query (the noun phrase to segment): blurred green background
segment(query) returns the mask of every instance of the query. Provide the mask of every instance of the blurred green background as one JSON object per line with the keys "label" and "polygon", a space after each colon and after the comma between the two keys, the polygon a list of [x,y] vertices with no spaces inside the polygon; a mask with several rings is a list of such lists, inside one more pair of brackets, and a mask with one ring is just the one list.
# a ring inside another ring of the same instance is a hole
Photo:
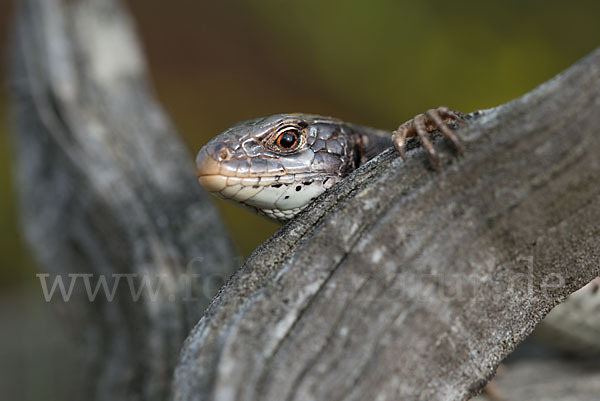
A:
{"label": "blurred green background", "polygon": [[[600,3],[593,1],[511,1],[495,2],[469,1],[429,1],[413,2],[384,0],[361,2],[304,0],[294,2],[264,1],[128,0],[128,4],[137,21],[139,34],[146,52],[158,97],[178,127],[192,154],[212,137],[238,121],[267,114],[298,111],[331,115],[353,122],[392,130],[401,122],[432,106],[445,105],[464,111],[494,106],[521,95],[551,77],[594,49],[600,42]],[[0,234],[2,249],[0,256],[0,291],[16,289],[35,280],[35,269],[18,230],[16,205],[11,177],[9,124],[7,108],[0,107],[4,135],[0,135]],[[222,201],[215,199],[232,233],[246,256],[278,227]],[[10,2],[3,0],[0,5],[0,44],[6,42],[11,10]],[[5,92],[0,101],[5,106],[7,97]]]}

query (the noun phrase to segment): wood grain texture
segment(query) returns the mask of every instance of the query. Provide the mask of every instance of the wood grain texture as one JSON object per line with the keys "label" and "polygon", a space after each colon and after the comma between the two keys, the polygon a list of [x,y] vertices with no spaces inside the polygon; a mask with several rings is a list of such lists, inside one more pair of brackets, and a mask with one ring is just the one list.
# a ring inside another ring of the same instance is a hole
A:
{"label": "wood grain texture", "polygon": [[[111,0],[24,0],[19,3],[13,34],[11,87],[15,114],[14,143],[17,178],[24,230],[50,286],[56,276],[63,277],[67,286],[75,273],[80,276],[69,302],[64,302],[57,296],[52,300],[74,344],[62,364],[73,358],[72,399],[117,400],[163,400],[168,398],[172,373],[183,340],[205,310],[212,296],[206,285],[219,279],[224,282],[239,264],[235,250],[206,194],[199,187],[194,172],[192,159],[163,111],[156,102],[147,81],[145,64],[132,29],[132,23],[119,2]],[[104,277],[111,290],[121,275],[113,301],[101,293],[90,303],[82,280],[84,276],[90,278],[92,289]],[[142,290],[135,298],[144,279],[154,290]],[[128,279],[136,290],[132,294]]]}
{"label": "wood grain texture", "polygon": [[503,359],[526,337],[554,305],[599,274],[600,164],[600,51],[595,52],[562,74],[519,99],[502,106],[475,114],[458,133],[468,148],[465,156],[455,159],[445,152],[444,167],[439,173],[431,170],[421,149],[411,152],[406,165],[391,151],[385,152],[323,196],[259,248],[224,288],[186,342],[176,374],[175,400],[458,400],[467,399],[480,390]]}

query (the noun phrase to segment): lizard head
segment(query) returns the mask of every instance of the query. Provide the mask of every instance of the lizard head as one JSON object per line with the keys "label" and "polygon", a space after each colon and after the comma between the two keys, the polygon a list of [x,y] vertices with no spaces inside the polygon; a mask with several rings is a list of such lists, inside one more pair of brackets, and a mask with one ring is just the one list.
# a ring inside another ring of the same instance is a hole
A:
{"label": "lizard head", "polygon": [[236,202],[272,219],[280,221],[289,220],[319,195],[356,168],[358,155],[355,138],[352,134],[352,127],[336,119],[314,115],[292,114],[280,114],[239,123],[213,139],[201,149],[196,158],[196,174],[202,186],[210,192],[222,198]]}

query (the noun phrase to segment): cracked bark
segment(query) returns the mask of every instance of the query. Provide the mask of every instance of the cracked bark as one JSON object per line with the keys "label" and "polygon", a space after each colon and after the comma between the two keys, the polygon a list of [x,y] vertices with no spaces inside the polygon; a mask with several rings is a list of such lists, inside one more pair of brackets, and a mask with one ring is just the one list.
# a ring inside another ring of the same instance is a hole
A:
{"label": "cracked bark", "polygon": [[15,142],[24,227],[44,271],[56,274],[81,273],[103,274],[126,273],[165,275],[171,286],[156,299],[132,303],[128,294],[118,292],[114,302],[88,302],[83,292],[76,292],[71,302],[58,305],[71,324],[82,358],[76,399],[92,399],[263,400],[466,399],[481,389],[499,364],[555,304],[599,274],[600,155],[600,51],[595,52],[567,71],[516,101],[473,115],[458,133],[467,148],[466,156],[455,158],[443,139],[437,142],[444,168],[432,171],[421,148],[412,149],[405,164],[390,149],[319,198],[299,217],[282,228],[253,254],[222,290],[184,342],[171,393],[167,390],[178,351],[189,328],[198,320],[205,304],[168,296],[184,292],[180,279],[188,262],[202,256],[204,262],[193,266],[194,273],[227,276],[235,263],[235,251],[194,178],[189,158],[147,86],[144,66],[127,18],[115,0],[23,0],[16,20],[12,82],[16,112]]}

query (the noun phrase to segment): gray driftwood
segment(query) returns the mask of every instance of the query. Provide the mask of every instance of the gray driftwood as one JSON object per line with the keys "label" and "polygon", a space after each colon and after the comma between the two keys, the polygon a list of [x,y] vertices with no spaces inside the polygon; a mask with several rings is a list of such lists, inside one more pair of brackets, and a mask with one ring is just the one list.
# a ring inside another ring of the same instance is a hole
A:
{"label": "gray driftwood", "polygon": [[[191,157],[153,96],[147,80],[144,62],[128,18],[118,2],[110,0],[74,1],[42,0],[19,1],[12,44],[12,74],[10,78],[15,114],[14,140],[23,225],[28,239],[50,286],[55,276],[62,276],[67,287],[74,276],[79,280],[68,303],[55,294],[53,301],[72,337],[72,346],[60,365],[72,360],[72,400],[164,400],[168,397],[173,368],[185,337],[203,313],[212,297],[209,283],[228,278],[239,263],[234,249],[206,194],[198,186]],[[88,277],[92,290],[103,276],[112,290],[115,281],[120,280],[114,300],[110,301],[100,293],[94,301],[89,303],[83,280]],[[138,291],[144,277],[158,292],[142,291],[137,302],[131,294],[128,279]]]}
{"label": "gray driftwood", "polygon": [[213,267],[211,274],[228,274],[235,254],[220,224],[194,180],[190,160],[147,88],[143,63],[125,15],[114,0],[22,0],[16,27],[12,84],[15,89],[17,166],[26,233],[44,270],[53,273],[112,273],[165,274],[171,286],[154,301],[131,302],[129,293],[118,293],[114,302],[88,302],[80,291],[71,302],[59,305],[69,319],[77,342],[86,353],[80,379],[85,399],[196,400],[462,400],[480,391],[497,366],[557,303],[599,274],[600,202],[600,52],[596,52],[556,78],[515,102],[474,115],[458,133],[468,148],[465,156],[456,158],[451,150],[443,150],[443,170],[433,171],[420,147],[410,152],[407,164],[388,150],[341,183],[261,246],[224,287],[185,341],[169,397],[167,386],[185,333],[201,314],[203,303],[168,297],[183,292],[179,278],[188,262],[201,255],[203,262],[192,268]]}
{"label": "gray driftwood", "polygon": [[599,274],[600,238],[600,51],[595,52],[567,71],[518,100],[497,108],[477,113],[458,133],[467,146],[466,156],[446,162],[441,172],[428,170],[424,153],[419,148],[405,164],[390,150],[377,157],[331,191],[259,248],[224,288],[186,342],[175,378],[175,400],[463,400],[479,392],[499,364],[533,329],[554,305]]}

